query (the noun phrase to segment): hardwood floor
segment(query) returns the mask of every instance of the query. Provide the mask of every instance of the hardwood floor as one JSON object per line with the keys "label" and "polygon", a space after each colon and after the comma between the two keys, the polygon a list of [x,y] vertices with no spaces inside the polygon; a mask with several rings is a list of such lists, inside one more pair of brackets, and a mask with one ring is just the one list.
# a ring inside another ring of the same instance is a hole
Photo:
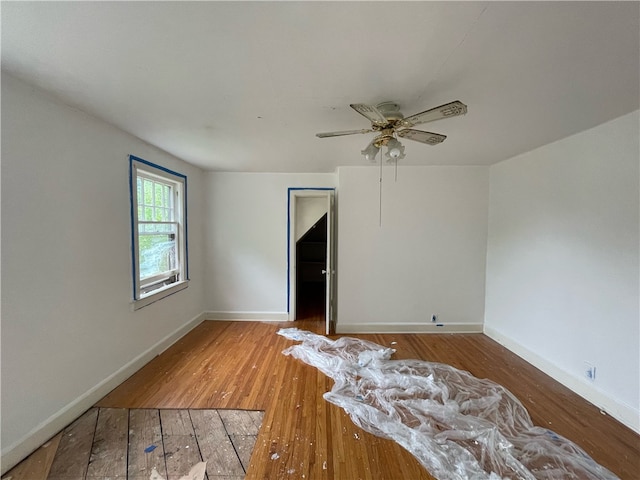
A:
{"label": "hardwood floor", "polygon": [[[96,406],[106,408],[167,408],[264,410],[265,414],[246,475],[246,479],[302,479],[353,480],[358,479],[415,480],[432,478],[412,456],[394,442],[378,438],[359,429],[341,409],[325,401],[321,395],[332,387],[331,381],[317,370],[281,353],[287,347],[294,343],[276,334],[279,328],[293,326],[318,333],[324,330],[324,321],[304,320],[290,323],[230,322],[205,321],[100,401]],[[580,446],[596,461],[623,479],[637,479],[640,471],[640,437],[569,390],[482,334],[443,334],[435,335],[381,334],[377,335],[350,335],[388,346],[392,345],[397,351],[393,358],[414,358],[445,363],[470,372],[477,377],[490,379],[507,387],[528,409],[534,422],[570,439]]]}

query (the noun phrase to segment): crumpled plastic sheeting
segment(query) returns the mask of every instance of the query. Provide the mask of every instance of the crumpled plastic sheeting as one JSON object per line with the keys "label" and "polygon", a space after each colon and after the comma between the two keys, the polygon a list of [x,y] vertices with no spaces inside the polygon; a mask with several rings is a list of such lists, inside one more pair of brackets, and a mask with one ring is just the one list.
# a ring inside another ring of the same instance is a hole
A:
{"label": "crumpled plastic sheeting", "polygon": [[[181,477],[179,480],[204,480],[206,472],[206,468],[207,462],[199,462],[191,468],[188,474]],[[158,473],[156,467],[153,467],[152,472],[150,476],[150,480],[165,480],[162,475]]]}
{"label": "crumpled plastic sheeting", "polygon": [[395,350],[360,339],[342,337],[334,341],[323,336],[293,328],[278,331],[282,336],[302,343],[288,348],[282,352],[317,368],[336,382],[331,391],[324,394],[326,400],[344,409],[359,427],[377,436],[394,440],[414,455],[429,472],[440,480],[523,479],[565,480],[570,479],[590,480],[619,478],[595,462],[586,452],[569,440],[547,429],[533,425],[527,411],[517,398],[501,385],[486,379],[479,379],[466,372],[445,364],[415,360],[390,360]]}

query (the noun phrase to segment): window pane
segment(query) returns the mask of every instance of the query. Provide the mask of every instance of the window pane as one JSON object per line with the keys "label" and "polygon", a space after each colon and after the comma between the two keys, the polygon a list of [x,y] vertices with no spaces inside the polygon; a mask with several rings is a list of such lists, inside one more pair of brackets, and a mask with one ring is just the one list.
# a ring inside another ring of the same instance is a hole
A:
{"label": "window pane", "polygon": [[[171,199],[171,189],[169,186],[165,186],[164,189],[164,193],[165,201],[164,205],[169,208],[173,207],[172,206]],[[166,220],[173,220],[173,218],[169,218]]]}
{"label": "window pane", "polygon": [[154,217],[154,221],[166,221],[165,214],[165,209],[161,208],[155,208]]}
{"label": "window pane", "polygon": [[143,203],[146,205],[152,205],[153,203],[153,184],[152,180],[144,179],[143,184],[144,182],[144,192]]}
{"label": "window pane", "polygon": [[155,182],[154,187],[155,200],[154,203],[157,206],[164,206],[163,201],[163,185]]}
{"label": "window pane", "polygon": [[177,268],[176,249],[176,236],[173,225],[140,225],[139,245],[140,265],[140,278],[142,279],[164,273]]}
{"label": "window pane", "polygon": [[153,208],[151,207],[144,207],[144,221],[153,221]]}

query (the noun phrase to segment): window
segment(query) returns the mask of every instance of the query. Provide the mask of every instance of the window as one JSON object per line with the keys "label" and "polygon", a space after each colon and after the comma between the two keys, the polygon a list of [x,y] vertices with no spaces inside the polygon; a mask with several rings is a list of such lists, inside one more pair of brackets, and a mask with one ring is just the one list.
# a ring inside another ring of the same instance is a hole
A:
{"label": "window", "polygon": [[186,176],[130,155],[130,177],[133,291],[134,309],[138,309],[187,287],[188,279],[187,257],[186,198]]}

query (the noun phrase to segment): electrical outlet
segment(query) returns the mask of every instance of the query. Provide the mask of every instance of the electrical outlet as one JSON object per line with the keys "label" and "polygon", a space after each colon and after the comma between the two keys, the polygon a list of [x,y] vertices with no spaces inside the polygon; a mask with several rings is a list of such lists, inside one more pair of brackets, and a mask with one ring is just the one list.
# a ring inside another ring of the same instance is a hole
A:
{"label": "electrical outlet", "polygon": [[596,375],[596,367],[587,362],[584,362],[584,366],[583,370],[585,377],[586,378],[590,381],[595,381]]}
{"label": "electrical outlet", "polygon": [[438,320],[438,315],[436,314],[432,314],[431,319],[432,322],[437,322]]}

